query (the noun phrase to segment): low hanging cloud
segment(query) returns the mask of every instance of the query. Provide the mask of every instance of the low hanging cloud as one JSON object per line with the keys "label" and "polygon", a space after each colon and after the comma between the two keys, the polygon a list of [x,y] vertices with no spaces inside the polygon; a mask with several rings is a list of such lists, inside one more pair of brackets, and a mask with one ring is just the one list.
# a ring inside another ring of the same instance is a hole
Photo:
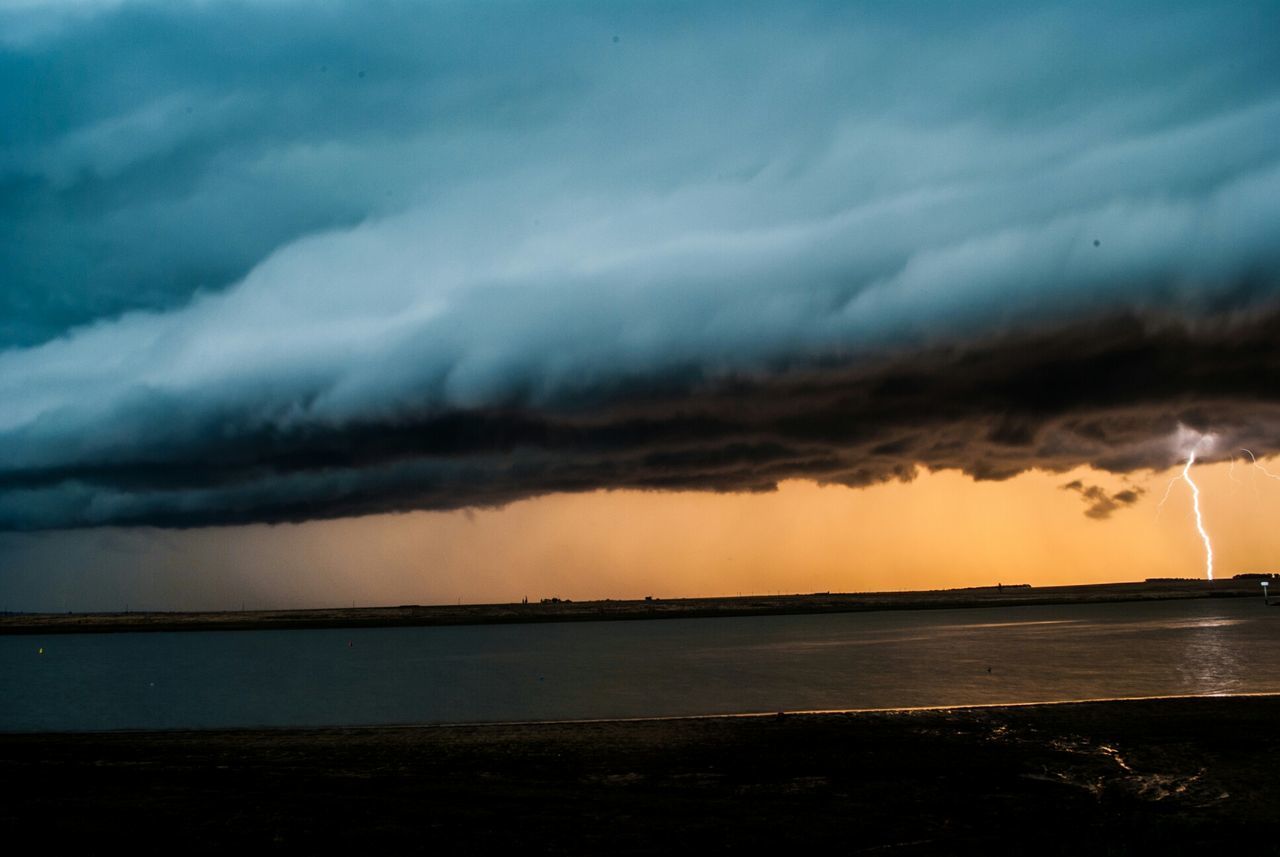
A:
{"label": "low hanging cloud", "polygon": [[1136,503],[1144,493],[1143,489],[1137,487],[1127,488],[1110,494],[1103,486],[1085,484],[1080,480],[1073,480],[1061,486],[1063,490],[1078,492],[1087,505],[1085,516],[1097,520],[1107,520],[1112,513],[1126,506]]}
{"label": "low hanging cloud", "polygon": [[[843,5],[619,11],[569,4],[476,6],[331,3],[299,28],[292,4],[212,3],[2,9],[0,84],[12,133],[0,154],[0,223],[18,235],[0,262],[0,527],[19,530],[123,524],[172,526],[289,521],[393,511],[496,505],[548,492],[619,488],[763,491],[790,477],[859,486],[949,467],[986,480],[1086,464],[1115,472],[1166,467],[1185,455],[1185,430],[1215,434],[1222,449],[1280,450],[1280,51],[1257,34],[1280,29],[1274,4],[1146,6],[995,4],[940,16],[930,3],[851,11]],[[1079,485],[1094,518],[1137,499]],[[49,81],[29,100],[13,95],[35,68]]]}

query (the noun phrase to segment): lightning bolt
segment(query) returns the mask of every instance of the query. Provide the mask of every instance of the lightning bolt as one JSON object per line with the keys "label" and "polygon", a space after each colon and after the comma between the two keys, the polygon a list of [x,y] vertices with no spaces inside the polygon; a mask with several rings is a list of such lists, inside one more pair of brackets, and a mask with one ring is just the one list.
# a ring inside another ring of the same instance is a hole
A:
{"label": "lightning bolt", "polygon": [[1259,470],[1265,475],[1272,479],[1280,480],[1280,476],[1270,471],[1260,463],[1249,449],[1245,448],[1240,449],[1247,454],[1248,454],[1254,467]]}
{"label": "lightning bolt", "polygon": [[[1212,445],[1213,435],[1200,435],[1189,452],[1184,466],[1179,474],[1170,480],[1157,507],[1157,515],[1162,511],[1175,483],[1180,480],[1185,482],[1191,490],[1196,528],[1204,545],[1206,557],[1206,576],[1209,581],[1213,581],[1214,554],[1210,537],[1205,527],[1200,502],[1200,492],[1197,484],[1191,476],[1191,470],[1196,461],[1199,450],[1207,441]],[[1269,478],[1280,481],[1280,475],[1267,469],[1248,448],[1240,448],[1240,451],[1248,455],[1254,468]],[[1240,482],[1234,473],[1235,455],[1231,459],[1231,467],[1228,474],[1233,481]],[[1188,434],[1196,434],[1179,425],[1178,439],[1183,439]]]}
{"label": "lightning bolt", "polygon": [[1197,452],[1200,444],[1191,450],[1180,477],[1191,487],[1193,499],[1193,506],[1197,529],[1205,546],[1206,554],[1206,574],[1209,581],[1213,581],[1213,551],[1211,542],[1208,534],[1204,527],[1199,501],[1200,495],[1198,487],[1190,475],[1190,470],[1195,461]]}
{"label": "lightning bolt", "polygon": [[1165,491],[1157,506],[1157,519],[1162,511],[1169,497],[1173,486],[1182,478],[1179,476],[1174,476],[1168,483]]}

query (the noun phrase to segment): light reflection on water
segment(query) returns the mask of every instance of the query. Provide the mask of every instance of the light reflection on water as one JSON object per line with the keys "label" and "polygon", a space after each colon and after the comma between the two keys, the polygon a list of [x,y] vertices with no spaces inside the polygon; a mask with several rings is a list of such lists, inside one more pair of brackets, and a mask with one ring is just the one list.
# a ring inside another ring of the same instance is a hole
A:
{"label": "light reflection on water", "polygon": [[[1236,692],[1246,689],[1244,663],[1241,649],[1235,645],[1231,634],[1225,630],[1240,621],[1215,617],[1199,623],[1189,623],[1181,627],[1191,630],[1190,634],[1184,635],[1183,652],[1178,668],[1186,678],[1186,683],[1195,688],[1194,692],[1207,694]],[[1251,653],[1255,656],[1265,656],[1263,652]]]}
{"label": "light reflection on water", "polygon": [[620,717],[1027,702],[1108,697],[1280,691],[1280,612],[1252,599],[743,618],[431,628],[162,633],[0,638],[0,730],[281,726]]}

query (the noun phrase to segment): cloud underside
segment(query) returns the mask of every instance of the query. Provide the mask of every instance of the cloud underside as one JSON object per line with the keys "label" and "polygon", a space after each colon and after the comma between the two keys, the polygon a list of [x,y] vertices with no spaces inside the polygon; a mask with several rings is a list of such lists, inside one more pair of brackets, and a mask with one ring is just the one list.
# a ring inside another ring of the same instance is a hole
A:
{"label": "cloud underside", "polygon": [[[894,358],[854,369],[836,362],[714,382],[674,379],[640,390],[614,390],[598,401],[563,409],[463,409],[322,430],[291,431],[279,425],[236,434],[215,415],[179,449],[156,444],[119,463],[6,473],[0,480],[0,522],[12,529],[132,524],[183,526],[290,521],[413,510],[493,506],[544,493],[616,489],[767,491],[790,477],[858,487],[913,476],[918,467],[960,470],[978,479],[1004,479],[1032,467],[1060,471],[1086,464],[1116,472],[1168,467],[1185,453],[1174,439],[1180,427],[1216,435],[1215,444],[1226,456],[1242,445],[1260,453],[1280,449],[1280,363],[1273,345],[1280,333],[1280,311],[1247,319],[1202,320],[1192,327],[1172,320],[1116,318]],[[1101,518],[1137,497],[1090,497],[1090,516]],[[158,399],[149,405],[154,420],[164,420],[170,404]]]}

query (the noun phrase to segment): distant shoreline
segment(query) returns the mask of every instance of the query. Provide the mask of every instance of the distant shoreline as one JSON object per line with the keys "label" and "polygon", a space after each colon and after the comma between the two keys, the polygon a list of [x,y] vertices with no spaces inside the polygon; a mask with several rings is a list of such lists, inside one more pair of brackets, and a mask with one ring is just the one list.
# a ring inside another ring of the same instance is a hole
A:
{"label": "distant shoreline", "polygon": [[1207,598],[1262,597],[1257,580],[1173,580],[1047,587],[995,586],[948,590],[635,600],[557,601],[522,604],[453,605],[247,611],[14,614],[0,616],[0,635],[241,630],[456,626],[469,625],[795,615],[884,611],[1088,604]]}

